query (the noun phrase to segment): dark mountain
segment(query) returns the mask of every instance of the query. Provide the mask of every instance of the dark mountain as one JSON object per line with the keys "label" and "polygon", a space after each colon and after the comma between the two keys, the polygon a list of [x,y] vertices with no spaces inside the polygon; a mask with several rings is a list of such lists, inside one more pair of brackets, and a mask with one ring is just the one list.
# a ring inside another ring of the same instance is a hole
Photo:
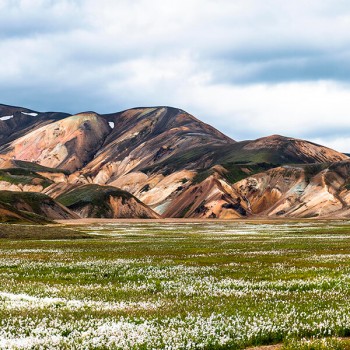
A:
{"label": "dark mountain", "polygon": [[51,123],[65,118],[70,115],[66,113],[52,112],[47,112],[43,113],[20,107],[14,107],[0,104],[0,146],[1,146],[18,138],[25,135],[34,129],[47,125]]}

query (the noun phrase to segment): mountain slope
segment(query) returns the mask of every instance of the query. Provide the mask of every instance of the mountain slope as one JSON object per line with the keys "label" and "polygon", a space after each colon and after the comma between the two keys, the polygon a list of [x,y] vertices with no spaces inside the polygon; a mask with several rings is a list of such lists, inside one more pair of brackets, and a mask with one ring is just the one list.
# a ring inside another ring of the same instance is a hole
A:
{"label": "mountain slope", "polygon": [[94,113],[84,113],[72,116],[64,119],[36,129],[29,133],[0,148],[0,152],[9,157],[14,157],[15,159],[36,162],[44,166],[61,168],[67,170],[74,171],[82,168],[87,162],[91,160],[96,152],[102,144],[104,140],[111,130],[106,121]]}
{"label": "mountain slope", "polygon": [[159,216],[135,197],[127,192],[111,186],[87,185],[83,185],[70,190],[57,197],[57,201],[61,203],[76,213],[81,217],[110,218],[158,218]]}
{"label": "mountain slope", "polygon": [[[334,162],[348,159],[348,157],[344,154],[323,146],[304,140],[291,138],[278,135],[272,135],[272,136],[260,138],[256,140],[244,142],[240,150],[240,157],[245,156],[246,160],[270,162],[282,164],[290,164],[313,163]],[[233,160],[231,154],[229,154],[226,159]],[[254,158],[254,155],[259,155],[258,159]],[[237,160],[236,155],[233,159]]]}
{"label": "mountain slope", "polygon": [[0,147],[18,138],[23,136],[33,130],[70,116],[70,115],[66,113],[52,112],[47,112],[43,113],[20,107],[14,107],[6,105],[0,104]]}
{"label": "mountain slope", "polygon": [[244,217],[247,215],[246,209],[241,204],[241,200],[227,182],[216,173],[214,173],[198,184],[194,184],[173,199],[162,216],[167,217],[207,218],[232,219]]}
{"label": "mountain slope", "polygon": [[269,170],[269,171],[251,176],[234,184],[233,187],[237,193],[249,203],[249,209],[252,214],[261,216],[278,217],[342,217],[349,214],[350,202],[350,161],[343,161],[334,163],[329,165],[325,164],[287,167],[281,167]]}
{"label": "mountain slope", "polygon": [[[222,166],[225,171],[222,175],[223,180],[231,184],[254,173],[259,172],[285,164],[306,164],[324,162],[332,162],[349,159],[346,155],[322,146],[311,143],[307,141],[278,136],[274,136],[251,141],[239,142],[221,145],[206,145],[199,147],[189,148],[166,159],[135,171],[126,171],[126,174],[116,175],[111,164],[107,171],[97,175],[92,181],[112,184],[125,190],[129,191],[150,206],[159,213],[166,216],[179,215],[180,211],[173,211],[171,202],[177,203],[174,199],[188,187],[193,182],[203,181],[212,174],[212,168],[218,165]],[[185,200],[194,203],[195,198]],[[231,202],[235,203],[236,199],[234,197]],[[215,215],[222,215],[215,211]],[[185,198],[190,198],[187,193]]]}
{"label": "mountain slope", "polygon": [[101,115],[91,112],[80,113],[72,116],[60,113],[40,113],[23,108],[0,105],[0,170],[0,190],[7,190],[27,192],[40,192],[61,200],[82,217],[147,217],[236,218],[254,215],[307,217],[336,212],[340,215],[348,210],[347,193],[341,184],[346,182],[348,156],[332,149],[303,140],[277,135],[251,140],[237,142],[182,110],[170,107],[135,108],[116,113]]}
{"label": "mountain slope", "polygon": [[52,199],[50,197],[40,193],[23,192],[7,191],[0,191],[0,202],[12,207],[19,211],[29,213],[33,213],[40,216],[51,219],[74,219],[78,218],[78,216],[63,206]]}
{"label": "mountain slope", "polygon": [[[236,142],[214,128],[200,121],[182,110],[168,107],[155,107],[153,108],[137,108],[118,113],[103,116],[113,128],[113,131],[109,134],[101,148],[97,153],[95,159],[84,168],[84,172],[95,178],[95,182],[101,184],[113,181],[118,177],[132,171],[138,171],[163,162],[172,157],[182,154],[190,149],[207,145],[228,145]],[[201,156],[195,161],[197,165],[205,165],[205,157]],[[182,164],[182,167],[193,168],[196,166],[189,164]]]}
{"label": "mountain slope", "polygon": [[[6,203],[0,202],[0,223],[4,223],[31,224],[46,224],[52,222],[49,219],[35,214],[31,212],[23,211],[19,210],[12,206]],[[3,233],[3,228],[2,227],[0,234],[1,237]]]}

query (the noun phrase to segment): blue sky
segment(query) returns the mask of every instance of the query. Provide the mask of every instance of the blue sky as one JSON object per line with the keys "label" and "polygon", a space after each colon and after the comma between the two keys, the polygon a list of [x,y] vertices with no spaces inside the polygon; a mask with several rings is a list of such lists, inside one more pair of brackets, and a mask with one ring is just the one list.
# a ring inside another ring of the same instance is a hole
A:
{"label": "blue sky", "polygon": [[54,110],[75,113],[86,110],[107,113],[138,106],[169,105],[184,109],[202,120],[215,126],[236,140],[251,139],[272,134],[279,134],[312,140],[343,151],[350,151],[350,2],[337,0],[309,0],[288,2],[279,0],[98,0],[0,0],[0,103],[24,106],[41,111]]}

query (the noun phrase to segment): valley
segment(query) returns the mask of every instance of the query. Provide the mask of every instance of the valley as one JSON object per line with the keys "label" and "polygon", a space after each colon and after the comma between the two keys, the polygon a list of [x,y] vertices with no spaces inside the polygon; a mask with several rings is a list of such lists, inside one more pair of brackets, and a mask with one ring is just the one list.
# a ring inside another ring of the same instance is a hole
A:
{"label": "valley", "polygon": [[[350,283],[350,224],[346,221],[238,222],[212,221],[157,223],[146,221],[124,222],[103,222],[75,225],[49,225],[45,231],[40,226],[6,225],[7,236],[0,239],[0,347],[6,349],[35,349],[39,348],[82,349],[138,349],[162,348],[183,349],[243,349],[255,346],[278,344],[278,349],[291,350],[304,349],[348,349],[350,330],[349,289]],[[49,238],[55,230],[58,236]]]}

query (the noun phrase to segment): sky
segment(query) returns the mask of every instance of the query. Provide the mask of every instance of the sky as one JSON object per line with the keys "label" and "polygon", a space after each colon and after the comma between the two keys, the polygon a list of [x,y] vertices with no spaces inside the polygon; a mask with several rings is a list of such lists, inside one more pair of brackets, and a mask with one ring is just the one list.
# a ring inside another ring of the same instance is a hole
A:
{"label": "sky", "polygon": [[28,0],[0,0],[0,103],[25,107],[40,111],[62,111],[72,113],[91,110],[101,113],[115,112],[133,107],[166,105],[181,108],[237,140],[251,139],[276,134],[306,139],[346,152],[350,151],[350,2],[339,0],[263,0]]}

